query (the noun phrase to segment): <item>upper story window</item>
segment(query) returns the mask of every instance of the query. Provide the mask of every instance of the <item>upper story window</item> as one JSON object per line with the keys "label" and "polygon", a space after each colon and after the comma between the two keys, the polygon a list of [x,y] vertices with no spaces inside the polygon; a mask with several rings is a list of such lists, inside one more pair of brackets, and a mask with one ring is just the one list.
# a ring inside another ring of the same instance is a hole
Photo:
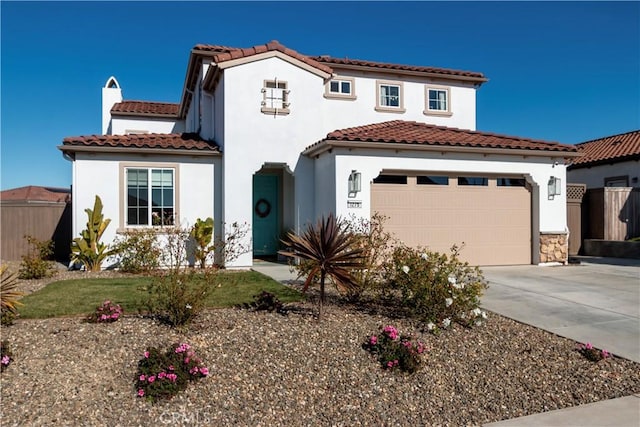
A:
{"label": "upper story window", "polygon": [[328,98],[345,99],[349,99],[353,100],[356,99],[355,92],[355,79],[351,78],[344,77],[340,77],[335,79],[330,80],[325,86],[325,97]]}
{"label": "upper story window", "polygon": [[378,96],[377,97],[377,104],[375,109],[378,111],[396,112],[405,113],[403,94],[403,82],[381,81],[376,82]]}
{"label": "upper story window", "polygon": [[126,181],[125,226],[161,226],[174,225],[176,212],[175,205],[175,168],[157,168],[129,167],[125,169]]}
{"label": "upper story window", "polygon": [[426,86],[426,95],[425,93],[426,104],[424,114],[451,115],[450,102],[450,90],[448,87],[440,86]]}
{"label": "upper story window", "polygon": [[263,97],[261,112],[266,113],[283,115],[285,114],[289,114],[289,91],[287,82],[275,79],[273,80],[265,80],[262,91]]}

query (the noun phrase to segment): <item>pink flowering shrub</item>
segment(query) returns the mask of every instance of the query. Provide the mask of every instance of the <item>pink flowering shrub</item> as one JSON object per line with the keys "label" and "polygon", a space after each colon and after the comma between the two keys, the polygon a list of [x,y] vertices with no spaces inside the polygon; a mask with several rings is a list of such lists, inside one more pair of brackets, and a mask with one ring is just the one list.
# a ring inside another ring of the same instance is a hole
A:
{"label": "pink flowering shrub", "polygon": [[0,365],[1,371],[5,370],[13,360],[13,355],[11,351],[7,340],[0,341]]}
{"label": "pink flowering shrub", "polygon": [[401,335],[397,329],[391,324],[381,328],[381,333],[375,335],[371,335],[363,345],[364,349],[376,356],[383,369],[398,369],[404,372],[412,373],[418,370],[422,361],[423,356],[426,351],[426,345],[419,341],[413,342],[410,335]]}
{"label": "pink flowering shrub", "polygon": [[109,323],[117,321],[120,317],[122,315],[123,311],[120,305],[115,304],[108,300],[106,300],[101,305],[97,307],[95,312],[90,314],[87,318],[87,322],[98,323]]}
{"label": "pink flowering shrub", "polygon": [[165,353],[153,346],[143,353],[143,357],[138,363],[138,370],[135,377],[135,387],[137,396],[145,398],[152,403],[158,400],[168,400],[187,387],[190,382],[195,381],[208,375],[210,370],[202,364],[202,359],[197,357],[189,344],[185,343],[172,345]]}
{"label": "pink flowering shrub", "polygon": [[588,342],[584,344],[578,344],[577,351],[583,356],[587,359],[593,362],[597,362],[603,359],[613,357],[607,350],[600,350],[596,348],[589,342]]}

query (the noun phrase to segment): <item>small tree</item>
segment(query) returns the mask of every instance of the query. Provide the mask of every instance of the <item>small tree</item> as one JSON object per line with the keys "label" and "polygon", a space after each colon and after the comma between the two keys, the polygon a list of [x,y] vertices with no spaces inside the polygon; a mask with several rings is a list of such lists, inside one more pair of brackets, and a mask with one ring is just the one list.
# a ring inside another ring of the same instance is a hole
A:
{"label": "small tree", "polygon": [[206,266],[206,262],[209,256],[214,251],[214,245],[212,245],[214,227],[213,218],[209,217],[205,220],[197,219],[190,232],[190,236],[194,239],[196,246],[194,252],[195,259],[200,264],[200,268],[204,269]]}
{"label": "small tree", "polygon": [[310,223],[301,235],[289,232],[283,242],[290,250],[280,252],[284,255],[308,261],[309,267],[309,272],[302,291],[306,291],[316,275],[320,274],[320,293],[318,319],[321,320],[323,305],[325,301],[325,280],[327,276],[331,279],[339,291],[347,291],[356,284],[355,280],[351,273],[351,270],[363,267],[362,258],[363,250],[357,247],[355,235],[348,231],[345,223],[336,219],[332,213],[327,218],[322,217],[315,226]]}
{"label": "small tree", "polygon": [[88,208],[84,210],[88,216],[87,228],[81,232],[81,237],[73,239],[71,250],[71,261],[75,263],[78,262],[82,263],[88,271],[100,271],[102,263],[108,256],[112,255],[115,251],[108,249],[106,244],[99,242],[103,234],[110,223],[111,219],[104,219],[102,212],[103,206],[100,197],[96,195],[93,210]]}

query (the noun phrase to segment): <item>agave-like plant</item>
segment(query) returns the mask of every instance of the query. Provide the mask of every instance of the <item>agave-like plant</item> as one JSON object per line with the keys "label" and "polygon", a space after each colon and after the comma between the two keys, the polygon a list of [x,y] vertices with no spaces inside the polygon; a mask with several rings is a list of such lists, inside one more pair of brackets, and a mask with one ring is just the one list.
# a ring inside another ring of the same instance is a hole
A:
{"label": "agave-like plant", "polygon": [[284,255],[306,260],[310,265],[308,276],[304,284],[303,291],[306,291],[316,276],[320,274],[320,293],[318,319],[321,320],[322,314],[322,308],[325,301],[325,279],[329,276],[339,291],[347,291],[357,283],[351,273],[353,269],[363,268],[363,250],[358,247],[356,237],[353,233],[349,232],[345,223],[336,219],[335,215],[331,214],[327,217],[323,217],[315,224],[309,224],[302,234],[288,233],[282,242],[290,249],[279,252]]}
{"label": "agave-like plant", "polygon": [[11,312],[12,314],[16,314],[17,308],[20,305],[24,305],[17,300],[25,294],[17,290],[18,283],[16,273],[9,271],[8,266],[4,266],[0,266],[0,310],[4,312],[5,311]]}

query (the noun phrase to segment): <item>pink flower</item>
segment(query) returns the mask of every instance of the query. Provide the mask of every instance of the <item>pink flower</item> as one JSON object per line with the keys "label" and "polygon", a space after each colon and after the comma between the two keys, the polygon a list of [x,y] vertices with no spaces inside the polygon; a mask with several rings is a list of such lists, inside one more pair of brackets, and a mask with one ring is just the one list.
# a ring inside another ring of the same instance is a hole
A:
{"label": "pink flower", "polygon": [[171,382],[175,382],[177,379],[177,375],[175,374],[167,374],[167,380],[168,378]]}
{"label": "pink flower", "polygon": [[392,368],[394,366],[394,362],[393,361],[389,361],[388,363],[387,361],[387,366],[388,368]]}
{"label": "pink flower", "polygon": [[188,358],[187,356],[184,360],[185,365],[186,364],[189,364],[190,360],[189,356]]}
{"label": "pink flower", "polygon": [[166,377],[167,374],[165,372],[161,372],[157,375],[158,379],[162,379]]}
{"label": "pink flower", "polygon": [[103,305],[106,306],[112,303],[111,302],[110,300],[109,300],[105,300],[107,301],[104,301]]}
{"label": "pink flower", "polygon": [[605,358],[609,358],[611,355],[612,354],[608,352],[608,351],[603,349],[601,352],[602,357]]}
{"label": "pink flower", "polygon": [[589,342],[587,342],[584,347],[586,348],[584,349],[591,350],[593,348],[592,344]]}
{"label": "pink flower", "polygon": [[6,355],[2,357],[1,362],[4,365],[8,365],[10,362],[10,357],[7,355]]}
{"label": "pink flower", "polygon": [[108,316],[104,314],[103,313],[100,317],[101,320],[107,320],[108,318]]}
{"label": "pink flower", "polygon": [[149,354],[150,355],[148,351],[145,351],[144,353],[144,357],[147,358],[149,358]]}
{"label": "pink flower", "polygon": [[145,394],[143,389],[139,389],[137,393],[137,394],[139,397],[143,397],[144,395]]}
{"label": "pink flower", "polygon": [[412,343],[409,341],[405,341],[401,344],[404,344],[402,345],[409,349],[412,347]]}
{"label": "pink flower", "polygon": [[146,380],[146,376],[143,374],[139,376],[139,380],[141,381],[145,381]]}
{"label": "pink flower", "polygon": [[372,345],[376,345],[378,340],[377,338],[378,337],[374,335],[370,337],[370,344]]}
{"label": "pink flower", "polygon": [[208,368],[204,367],[202,367],[198,370],[200,371],[200,374],[204,375],[202,376],[207,376],[209,372]]}
{"label": "pink flower", "polygon": [[153,383],[155,381],[156,377],[152,375],[153,376],[149,376],[148,378],[148,382],[150,383]]}
{"label": "pink flower", "polygon": [[398,332],[396,328],[390,325],[387,325],[383,330],[384,334],[385,333],[393,340],[397,339],[398,335]]}
{"label": "pink flower", "polygon": [[176,370],[175,369],[173,365],[169,365],[168,368],[168,370],[172,371]]}
{"label": "pink flower", "polygon": [[190,369],[189,372],[192,375],[194,375],[198,373],[198,367],[194,367]]}

